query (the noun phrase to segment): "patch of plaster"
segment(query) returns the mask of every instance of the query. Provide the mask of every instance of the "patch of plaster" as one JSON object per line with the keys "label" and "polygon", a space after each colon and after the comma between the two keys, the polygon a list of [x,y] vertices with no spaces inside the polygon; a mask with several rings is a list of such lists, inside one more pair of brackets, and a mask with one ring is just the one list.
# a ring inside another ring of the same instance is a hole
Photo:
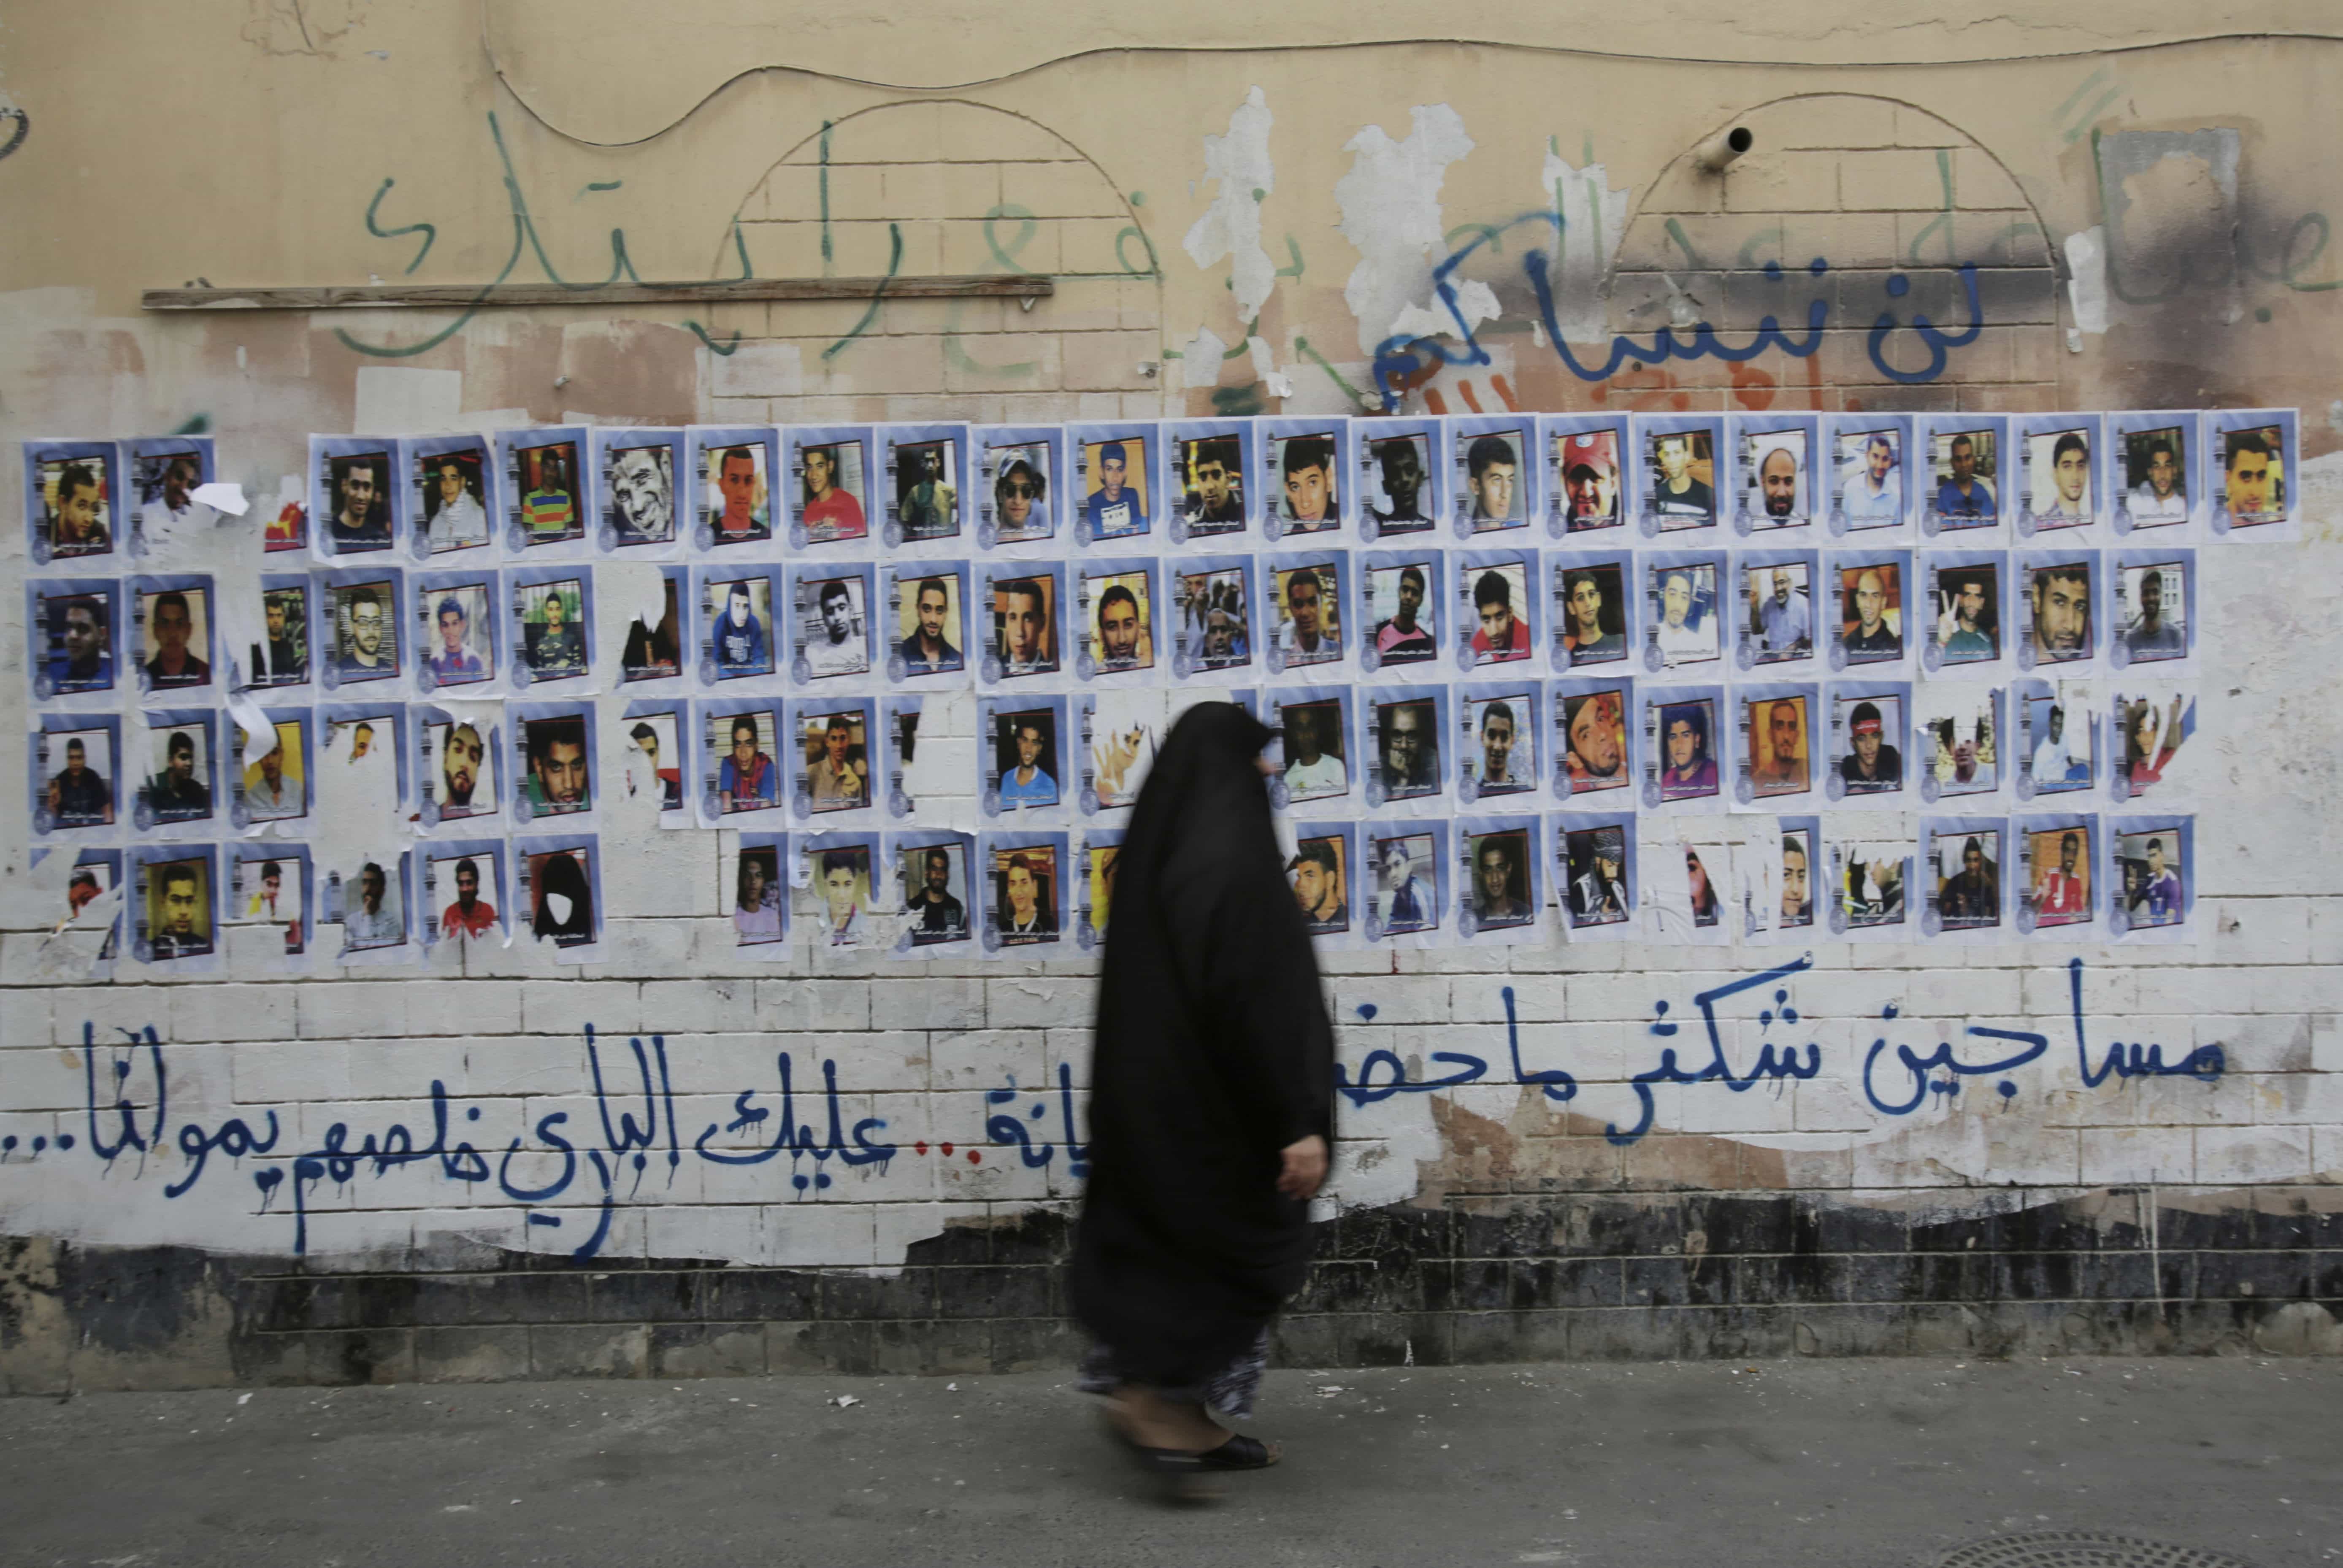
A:
{"label": "patch of plaster", "polygon": [[1207,181],[1218,181],[1217,195],[1184,236],[1184,248],[1199,267],[1208,267],[1225,256],[1231,259],[1232,286],[1240,318],[1250,322],[1257,317],[1275,285],[1275,265],[1262,243],[1262,205],[1274,186],[1274,171],[1268,146],[1273,118],[1257,85],[1231,116],[1226,135],[1202,138]]}
{"label": "patch of plaster", "polygon": [[463,372],[455,370],[362,365],[356,372],[356,428],[374,434],[407,435],[450,431],[462,427]]}
{"label": "patch of plaster", "polygon": [[[1342,216],[1338,226],[1361,256],[1345,286],[1344,301],[1358,321],[1359,346],[1370,354],[1394,333],[1415,333],[1428,318],[1433,331],[1454,330],[1444,312],[1433,316],[1426,264],[1445,236],[1439,196],[1449,166],[1467,156],[1475,146],[1458,114],[1445,103],[1413,107],[1410,135],[1397,142],[1378,126],[1365,126],[1343,146],[1353,157],[1353,167],[1336,181],[1334,194]],[[1484,286],[1467,285],[1460,296],[1477,288],[1469,300],[1459,298],[1470,319],[1488,319],[1497,315],[1495,299]]]}
{"label": "patch of plaster", "polygon": [[728,357],[703,347],[697,349],[702,381],[713,397],[799,397],[806,390],[801,345],[792,342],[743,342]]}
{"label": "patch of plaster", "polygon": [[1630,191],[1608,186],[1606,166],[1595,162],[1580,171],[1551,148],[1544,157],[1541,187],[1561,223],[1550,250],[1556,324],[1565,337],[1575,343],[1608,337],[1607,298],[1611,272],[1626,225]]}
{"label": "patch of plaster", "polygon": [[2061,245],[2069,270],[2068,293],[2074,332],[2095,335],[2105,334],[2108,326],[2107,262],[2104,227],[2098,225],[2067,236]]}
{"label": "patch of plaster", "polygon": [[2127,306],[2151,305],[2188,294],[2214,306],[2212,317],[2232,325],[2243,317],[2243,273],[2237,250],[2242,136],[2233,127],[2210,127],[2188,132],[2132,131],[2109,133],[2096,143],[2104,248],[2115,275],[2109,291],[2114,319],[2124,319]]}
{"label": "patch of plaster", "polygon": [[1217,385],[1222,365],[1226,357],[1229,345],[1209,327],[1200,327],[1196,337],[1182,347],[1181,362],[1183,389],[1209,390]]}
{"label": "patch of plaster", "polygon": [[2299,488],[2303,530],[2307,539],[2330,543],[2343,538],[2343,449],[2299,460],[2295,468]]}
{"label": "patch of plaster", "polygon": [[1248,337],[1247,344],[1255,375],[1265,381],[1276,375],[1276,364],[1274,352],[1269,343],[1259,335]]}

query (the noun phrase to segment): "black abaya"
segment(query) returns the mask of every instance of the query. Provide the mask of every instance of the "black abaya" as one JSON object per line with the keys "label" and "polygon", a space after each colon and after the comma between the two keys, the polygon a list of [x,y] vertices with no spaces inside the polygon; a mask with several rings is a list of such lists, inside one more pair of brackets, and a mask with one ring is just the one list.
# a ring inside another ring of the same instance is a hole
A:
{"label": "black abaya", "polygon": [[1276,1191],[1283,1149],[1313,1134],[1332,1139],[1332,1035],[1302,914],[1283,876],[1262,779],[1253,762],[1269,732],[1234,704],[1210,701],[1190,709],[1168,736],[1141,795],[1119,856],[1094,1038],[1089,1177],[1072,1265],[1073,1307],[1124,1378],[1164,1389],[1200,1387],[1255,1346],[1283,1298],[1300,1287],[1308,1261],[1307,1204]]}

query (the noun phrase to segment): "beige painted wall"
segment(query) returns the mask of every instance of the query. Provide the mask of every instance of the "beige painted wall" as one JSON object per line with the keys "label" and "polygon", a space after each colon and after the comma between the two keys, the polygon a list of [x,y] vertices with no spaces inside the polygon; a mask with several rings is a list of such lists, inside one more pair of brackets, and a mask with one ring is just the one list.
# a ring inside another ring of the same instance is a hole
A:
{"label": "beige painted wall", "polygon": [[[1762,35],[1704,3],[1624,15],[1586,5],[1511,22],[1494,8],[1448,8],[1441,30],[1490,42],[1402,41],[1396,8],[1288,7],[1245,49],[1243,14],[1214,6],[1131,23],[1074,13],[1038,41],[1016,16],[961,7],[930,27],[888,12],[707,4],[640,11],[601,5],[377,5],[346,0],[216,0],[205,5],[20,5],[0,37],[0,85],[30,122],[0,181],[15,222],[0,243],[11,420],[128,433],[206,413],[221,427],[348,424],[361,365],[461,370],[464,408],[682,419],[715,398],[766,399],[774,415],[926,410],[937,397],[990,396],[1032,413],[1162,397],[1189,407],[1329,407],[1373,387],[1370,360],[1401,299],[1435,310],[1429,269],[1476,224],[1514,226],[1458,270],[1492,286],[1491,365],[1433,384],[1452,408],[1476,399],[1562,407],[1616,399],[1966,402],[2012,407],[2263,401],[2313,407],[2311,449],[2323,449],[2342,256],[2328,242],[2331,40],[2258,36],[2177,41],[2186,30],[2291,31],[2318,20],[2300,7],[1791,7]],[[1049,305],[888,305],[842,349],[860,303],[649,310],[641,319],[772,344],[725,367],[695,337],[573,310],[492,313],[412,357],[351,352],[334,329],[383,348],[414,345],[451,320],[412,314],[165,320],[136,311],[141,288],[184,284],[576,281],[610,275],[615,236],[640,277],[764,276],[883,272],[894,226],[904,273],[1030,268],[1066,279]],[[1520,255],[1552,241],[1553,159],[1573,177],[1599,164],[1618,227],[1597,235],[1581,186],[1566,191],[1578,256],[1617,249],[1618,278],[1564,270],[1563,317],[1589,287],[1609,329],[1749,326],[1778,298],[1802,321],[1812,258],[1828,257],[1833,335],[1811,366],[1769,352],[1735,380],[1715,361],[1586,382],[1545,347]],[[1930,386],[1896,392],[1866,362],[1863,338],[1881,308],[1955,304],[1951,263],[1980,265],[1987,327]],[[2108,229],[2111,190],[2117,270],[2105,331],[2046,267],[2076,235]],[[1757,147],[1722,178],[1693,173],[1685,151],[1728,123],[1755,130]],[[1182,244],[1235,183],[1235,252]],[[2179,132],[2102,182],[2094,143]],[[1262,339],[1212,372],[1178,357],[1204,328],[1232,350]],[[1895,265],[1927,268],[1899,303],[1882,291]],[[1216,179],[1205,139],[1222,136],[1243,168]],[[1752,63],[1686,64],[1649,57],[1667,47]],[[1265,135],[1231,127],[1256,87]],[[866,84],[983,78],[929,93]],[[1785,285],[1745,275],[1775,259],[1793,269]],[[1242,261],[1268,278],[1232,291]],[[1325,46],[1347,29],[1383,43]]]}

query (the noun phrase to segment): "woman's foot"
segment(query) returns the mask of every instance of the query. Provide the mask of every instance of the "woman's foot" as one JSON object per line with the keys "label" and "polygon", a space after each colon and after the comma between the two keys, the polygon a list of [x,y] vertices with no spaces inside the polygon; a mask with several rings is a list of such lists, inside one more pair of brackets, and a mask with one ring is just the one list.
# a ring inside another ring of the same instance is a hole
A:
{"label": "woman's foot", "polygon": [[1263,1444],[1231,1433],[1212,1422],[1201,1405],[1166,1401],[1152,1390],[1140,1385],[1126,1385],[1111,1397],[1108,1408],[1111,1421],[1126,1442],[1138,1448],[1170,1453],[1212,1456],[1221,1461],[1214,1468],[1260,1468],[1276,1462],[1282,1452],[1275,1443]]}
{"label": "woman's foot", "polygon": [[1108,1409],[1118,1430],[1131,1443],[1141,1448],[1187,1453],[1201,1453],[1216,1448],[1230,1435],[1205,1415],[1202,1405],[1168,1402],[1151,1388],[1126,1384],[1111,1396]]}

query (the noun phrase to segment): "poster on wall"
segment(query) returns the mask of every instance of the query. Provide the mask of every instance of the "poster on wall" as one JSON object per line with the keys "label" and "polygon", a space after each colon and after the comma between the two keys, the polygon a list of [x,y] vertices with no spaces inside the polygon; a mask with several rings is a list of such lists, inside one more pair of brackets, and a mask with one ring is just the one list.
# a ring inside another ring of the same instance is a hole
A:
{"label": "poster on wall", "polygon": [[882,538],[889,550],[920,554],[955,548],[971,530],[967,520],[971,494],[966,482],[970,457],[970,427],[961,423],[883,425],[876,427],[885,496]]}
{"label": "poster on wall", "polygon": [[589,528],[588,435],[586,427],[564,426],[497,433],[494,443],[499,495],[503,502],[502,533],[507,558],[536,564],[588,558],[594,548]]}
{"label": "poster on wall", "polygon": [[32,699],[46,706],[85,709],[116,706],[123,666],[122,635],[126,618],[118,579],[89,578],[33,578],[25,585],[26,666]]}
{"label": "poster on wall", "polygon": [[21,446],[28,553],[35,566],[86,561],[104,568],[116,555],[122,491],[117,450],[110,441],[27,441]]}
{"label": "poster on wall", "polygon": [[600,554],[637,559],[669,560],[679,558],[689,531],[684,526],[690,447],[684,432],[671,427],[603,427],[592,432],[591,455],[597,498],[596,545]]}
{"label": "poster on wall", "polygon": [[1624,526],[1626,510],[1635,491],[1625,467],[1633,454],[1628,420],[1622,415],[1539,415],[1535,427],[1544,464],[1545,535],[1552,541],[1588,535],[1598,537]]}
{"label": "poster on wall", "polygon": [[135,438],[122,444],[129,521],[128,555],[165,565],[186,559],[191,563],[207,554],[210,537],[221,514],[196,496],[216,478],[216,442],[212,437],[182,434],[166,437]]}
{"label": "poster on wall", "polygon": [[1355,528],[1358,517],[1357,487],[1347,481],[1357,468],[1353,422],[1345,418],[1268,418],[1259,422],[1262,457],[1268,487],[1261,534],[1272,542],[1302,535],[1347,535]]}
{"label": "poster on wall", "polygon": [[469,552],[492,553],[496,540],[491,520],[504,510],[495,487],[501,474],[487,440],[476,435],[453,435],[407,438],[397,445],[402,484],[408,489],[406,503],[409,556],[417,562]]}
{"label": "poster on wall", "polygon": [[1233,540],[1262,532],[1270,482],[1262,471],[1256,424],[1247,419],[1178,420],[1162,426],[1162,438],[1172,474],[1170,537],[1174,544],[1207,539]]}
{"label": "poster on wall", "polygon": [[[739,550],[771,545],[777,531],[777,477],[783,476],[779,441],[772,427],[691,427],[685,430],[687,502],[693,547],[699,551]],[[790,511],[789,538],[799,548],[813,542],[858,542],[868,537],[862,491],[868,477],[869,434],[860,430],[836,443],[815,443],[810,450],[817,460],[803,464],[803,487]],[[851,467],[852,491],[839,487],[842,468]]]}
{"label": "poster on wall", "polygon": [[473,943],[501,947],[512,932],[506,844],[493,839],[449,839],[420,849],[423,918],[420,928],[426,947],[448,946],[460,951]]}
{"label": "poster on wall", "polygon": [[1820,509],[1817,453],[1820,447],[1820,418],[1812,413],[1734,414],[1727,418],[1727,449],[1733,456],[1733,528],[1735,535],[1745,536],[1811,528]]}
{"label": "poster on wall", "polygon": [[1047,548],[1058,538],[1067,510],[1060,481],[1071,474],[1065,427],[1057,426],[978,426],[971,428],[970,440],[978,486],[976,535],[980,549],[1019,555]]}
{"label": "poster on wall", "polygon": [[1822,460],[1827,461],[1828,530],[1834,537],[1865,533],[1875,538],[1908,538],[1914,508],[1922,487],[1916,469],[1915,421],[1910,415],[1868,412],[1825,415],[1821,422]]}

